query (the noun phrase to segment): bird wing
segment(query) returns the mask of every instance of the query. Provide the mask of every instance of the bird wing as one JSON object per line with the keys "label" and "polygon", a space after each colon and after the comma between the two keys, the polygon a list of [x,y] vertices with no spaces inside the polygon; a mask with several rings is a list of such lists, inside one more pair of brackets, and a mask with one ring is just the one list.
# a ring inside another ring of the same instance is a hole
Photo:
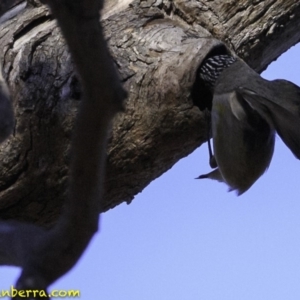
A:
{"label": "bird wing", "polygon": [[[231,190],[236,190],[239,195],[249,189],[253,184],[265,171],[268,167],[272,157],[274,144],[274,131],[260,114],[249,105],[238,92],[233,91],[229,93],[220,93],[214,95],[212,111],[212,132],[214,148],[214,153],[219,169],[224,181],[228,184]],[[210,174],[206,178],[214,179],[215,174]]]}
{"label": "bird wing", "polygon": [[242,95],[243,99],[267,121],[270,125],[274,127],[278,134],[286,145],[299,160],[300,158],[300,116],[298,106],[300,103],[300,89],[294,85],[289,89],[286,81],[277,80],[275,91],[282,84],[281,94],[285,89],[286,91],[285,99],[282,99],[282,94],[277,97],[273,94],[272,101],[266,97],[259,95],[253,90],[246,88],[238,88],[237,92]]}

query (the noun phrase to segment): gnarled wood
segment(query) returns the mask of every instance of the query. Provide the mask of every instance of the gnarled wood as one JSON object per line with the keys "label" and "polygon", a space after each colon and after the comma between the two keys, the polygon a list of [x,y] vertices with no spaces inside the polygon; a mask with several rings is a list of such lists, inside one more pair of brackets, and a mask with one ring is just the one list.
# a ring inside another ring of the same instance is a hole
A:
{"label": "gnarled wood", "polygon": [[[49,230],[23,222],[12,222],[8,221],[0,222],[0,264],[13,265],[21,267],[21,274],[16,284],[16,289],[20,292],[13,296],[14,299],[21,299],[26,290],[26,298],[34,299],[49,298],[47,291],[49,285],[70,270],[76,263],[86,248],[98,228],[100,207],[102,207],[103,187],[106,159],[107,139],[113,117],[123,109],[123,102],[127,94],[123,88],[108,50],[102,27],[99,22],[99,12],[103,6],[103,0],[82,0],[75,2],[71,0],[62,1],[58,0],[45,0],[58,21],[71,53],[82,85],[83,95],[73,132],[70,170],[69,174],[68,195],[63,212],[60,216],[57,223]],[[1,113],[5,114],[1,121],[1,143],[5,137],[3,134],[8,132],[7,128],[13,128],[12,107],[9,101],[8,91],[1,76]]]}
{"label": "gnarled wood", "polygon": [[[181,158],[189,154],[205,140],[206,132],[201,112],[193,104],[191,93],[197,67],[208,51],[218,43],[213,37],[220,39],[258,71],[262,70],[275,58],[299,40],[300,6],[297,0],[235,1],[167,1],[132,1],[129,7],[120,6],[115,12],[107,9],[104,15],[103,23],[113,57],[123,82],[129,93],[125,114],[118,117],[114,124],[109,144],[105,201],[104,211],[124,201],[128,202],[149,183],[168,169]],[[14,136],[0,148],[0,213],[2,219],[13,218],[50,225],[57,218],[65,198],[71,133],[81,93],[69,54],[59,30],[46,7],[25,7],[17,16],[1,24],[0,37],[4,70],[14,99],[17,120]]]}

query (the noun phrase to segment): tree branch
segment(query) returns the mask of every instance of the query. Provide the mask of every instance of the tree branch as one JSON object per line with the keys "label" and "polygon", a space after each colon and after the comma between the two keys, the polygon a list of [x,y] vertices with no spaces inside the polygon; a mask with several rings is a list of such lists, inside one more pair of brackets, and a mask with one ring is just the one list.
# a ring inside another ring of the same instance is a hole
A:
{"label": "tree branch", "polygon": [[126,95],[121,85],[108,52],[99,21],[99,11],[102,6],[102,1],[94,0],[88,0],[77,1],[75,6],[73,0],[63,1],[51,0],[47,1],[59,23],[75,62],[81,79],[84,95],[78,115],[72,141],[72,158],[68,198],[62,214],[56,226],[48,231],[35,226],[18,223],[0,223],[0,230],[1,254],[0,259],[1,264],[19,265],[23,268],[21,275],[17,283],[17,289],[31,289],[46,290],[49,285],[72,268],[82,254],[98,226],[98,217],[103,191],[103,178],[105,163],[107,134],[113,117],[117,112],[122,110],[123,100]]}

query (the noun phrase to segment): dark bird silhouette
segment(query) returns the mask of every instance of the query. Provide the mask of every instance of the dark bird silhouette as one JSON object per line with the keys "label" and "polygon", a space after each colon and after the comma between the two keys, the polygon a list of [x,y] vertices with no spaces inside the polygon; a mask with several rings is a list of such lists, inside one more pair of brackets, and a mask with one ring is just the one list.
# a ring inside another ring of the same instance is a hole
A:
{"label": "dark bird silhouette", "polygon": [[276,131],[283,141],[296,157],[300,160],[300,88],[291,82],[284,80],[269,81],[264,79],[244,62],[238,58],[226,54],[224,55],[215,55],[206,59],[200,68],[198,75],[213,95],[211,110],[211,125],[213,142],[214,158],[210,161],[215,161],[217,168],[208,174],[200,175],[198,179],[209,178],[224,182],[229,186],[230,190],[236,190],[239,195],[248,190],[253,184],[267,169],[271,161],[273,153]]}

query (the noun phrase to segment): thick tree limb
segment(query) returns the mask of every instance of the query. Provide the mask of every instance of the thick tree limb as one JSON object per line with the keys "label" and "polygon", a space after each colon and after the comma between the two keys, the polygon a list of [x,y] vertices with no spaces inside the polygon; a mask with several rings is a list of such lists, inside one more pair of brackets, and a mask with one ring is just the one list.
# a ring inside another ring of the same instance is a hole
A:
{"label": "thick tree limb", "polygon": [[[80,88],[72,66],[72,61],[50,11],[32,0],[27,8],[21,4],[16,7],[21,13],[0,19],[2,23],[0,39],[4,48],[3,55],[5,73],[15,100],[17,120],[13,137],[0,148],[0,191],[1,218],[16,218],[49,225],[58,217],[62,201],[67,198],[63,213],[54,227],[48,231],[33,225],[25,225],[15,222],[0,223],[0,263],[22,266],[23,270],[17,288],[46,289],[48,285],[70,269],[84,250],[91,237],[97,229],[98,212],[112,207],[124,200],[129,201],[153,179],[168,169],[180,158],[189,153],[205,139],[204,125],[199,111],[194,107],[191,94],[197,68],[209,50],[220,44],[213,36],[224,41],[258,70],[264,69],[269,62],[300,39],[299,28],[300,4],[296,1],[268,0],[261,2],[251,1],[230,1],[144,1],[140,0],[132,1],[130,7],[118,9],[118,14],[106,12],[107,19],[103,20],[112,53],[125,85],[130,92],[126,115],[119,116],[109,139],[108,162],[105,203],[101,202],[102,187],[101,183],[106,133],[113,115],[121,106],[119,99],[123,98],[123,91],[119,85],[105,46],[98,44],[97,36],[104,41],[97,13],[101,5],[91,0],[91,2],[48,0],[65,34],[82,80]],[[78,106],[80,111],[73,142],[70,189],[66,189],[69,160],[69,142],[74,116]],[[84,100],[79,106],[77,100],[81,94],[81,88],[84,92]],[[99,101],[99,94],[105,99],[111,100],[106,102]]]}
{"label": "thick tree limb", "polygon": [[[124,201],[130,202],[136,194],[180,159],[190,153],[206,139],[205,123],[200,112],[194,107],[190,92],[194,82],[196,69],[209,47],[203,48],[212,37],[216,37],[226,43],[257,70],[262,70],[276,57],[300,39],[300,4],[297,0],[233,1],[195,1],[191,0],[157,1],[145,1],[137,0],[115,13],[107,9],[103,25],[116,66],[129,93],[125,114],[116,118],[109,141],[107,174],[104,211]],[[4,70],[14,96],[17,121],[14,137],[0,148],[0,208],[1,218],[23,220],[51,225],[55,222],[66,197],[66,187],[70,148],[70,135],[81,92],[68,51],[52,16],[45,7],[24,8],[22,13],[2,24],[0,40],[3,46]],[[110,0],[111,4],[120,1]]]}
{"label": "thick tree limb", "polygon": [[19,223],[4,222],[0,223],[0,239],[1,243],[0,258],[1,264],[5,264],[21,266],[23,270],[17,284],[16,289],[45,290],[51,283],[64,274],[76,263],[98,227],[98,219],[103,191],[103,181],[106,151],[107,134],[110,127],[113,116],[122,109],[122,102],[126,94],[121,85],[108,52],[99,21],[99,13],[102,2],[97,0],[83,1],[77,1],[78,6],[73,6],[73,0],[63,1],[50,0],[46,2],[50,5],[61,27],[75,62],[81,79],[83,90],[83,100],[80,107],[72,141],[72,158],[68,196],[63,212],[58,222],[51,230],[47,231],[36,226]]}

